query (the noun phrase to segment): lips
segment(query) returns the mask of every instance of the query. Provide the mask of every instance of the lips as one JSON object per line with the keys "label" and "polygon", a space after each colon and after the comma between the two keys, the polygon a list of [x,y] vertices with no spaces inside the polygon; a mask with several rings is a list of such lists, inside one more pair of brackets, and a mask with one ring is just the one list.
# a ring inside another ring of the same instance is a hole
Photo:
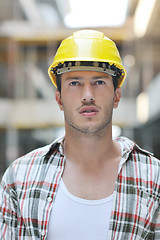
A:
{"label": "lips", "polygon": [[84,116],[91,116],[89,117],[97,115],[98,111],[96,107],[88,106],[84,106],[86,107],[82,107],[80,111],[80,114]]}

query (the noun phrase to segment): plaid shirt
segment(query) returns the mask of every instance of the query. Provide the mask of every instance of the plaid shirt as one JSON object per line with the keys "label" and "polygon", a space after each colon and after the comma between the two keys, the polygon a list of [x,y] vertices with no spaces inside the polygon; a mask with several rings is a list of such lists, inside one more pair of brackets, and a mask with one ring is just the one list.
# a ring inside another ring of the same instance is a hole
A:
{"label": "plaid shirt", "polygon": [[[59,184],[64,168],[65,157],[63,153],[62,139],[56,141],[51,145],[35,150],[13,162],[4,175],[1,183],[0,192],[0,240],[28,240],[47,239],[48,225],[51,211],[56,195]],[[118,175],[115,186],[113,207],[110,222],[109,236],[108,240],[133,240],[146,239],[150,240],[155,239],[160,239],[160,162],[147,152],[139,148],[136,144],[121,136],[117,141],[123,142],[124,147],[123,152],[123,156],[119,165]]]}

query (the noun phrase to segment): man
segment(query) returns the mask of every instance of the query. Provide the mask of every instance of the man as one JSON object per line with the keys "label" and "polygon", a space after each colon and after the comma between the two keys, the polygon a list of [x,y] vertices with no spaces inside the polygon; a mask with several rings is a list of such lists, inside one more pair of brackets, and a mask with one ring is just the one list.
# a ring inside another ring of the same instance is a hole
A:
{"label": "man", "polygon": [[104,240],[117,240],[160,239],[160,180],[159,161],[146,151],[141,149],[133,142],[126,138],[122,137],[112,140],[112,110],[117,107],[121,97],[121,87],[126,75],[126,71],[121,62],[120,56],[115,44],[101,32],[90,30],[81,30],[62,42],[49,69],[49,74],[54,84],[57,88],[55,96],[60,109],[64,112],[65,120],[65,136],[48,146],[35,150],[12,163],[5,173],[1,183],[0,194],[0,239],[23,239],[72,240],[93,239]]}

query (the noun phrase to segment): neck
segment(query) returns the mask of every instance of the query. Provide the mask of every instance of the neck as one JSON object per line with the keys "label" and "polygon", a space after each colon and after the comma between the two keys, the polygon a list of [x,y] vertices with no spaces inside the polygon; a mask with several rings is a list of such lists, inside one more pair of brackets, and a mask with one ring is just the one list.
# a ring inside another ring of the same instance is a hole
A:
{"label": "neck", "polygon": [[81,164],[85,164],[90,163],[90,159],[92,159],[92,163],[99,164],[99,162],[102,162],[108,158],[108,159],[112,159],[113,155],[117,153],[117,148],[119,149],[116,144],[112,139],[112,127],[110,124],[106,130],[98,133],[92,134],[94,133],[88,133],[86,134],[78,132],[73,129],[66,129],[65,141],[64,145],[64,149],[66,157],[70,160]]}

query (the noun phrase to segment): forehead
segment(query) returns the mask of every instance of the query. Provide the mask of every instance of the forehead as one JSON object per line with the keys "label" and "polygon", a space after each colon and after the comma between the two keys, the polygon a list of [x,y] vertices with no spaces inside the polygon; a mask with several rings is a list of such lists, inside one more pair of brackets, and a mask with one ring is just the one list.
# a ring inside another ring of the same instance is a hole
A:
{"label": "forehead", "polygon": [[100,77],[106,78],[108,78],[112,79],[112,76],[106,73],[99,72],[93,71],[72,71],[74,72],[70,72],[64,73],[62,75],[62,81],[63,79],[66,80],[64,79],[80,78],[78,79],[83,78],[81,79],[90,78],[92,79]]}

